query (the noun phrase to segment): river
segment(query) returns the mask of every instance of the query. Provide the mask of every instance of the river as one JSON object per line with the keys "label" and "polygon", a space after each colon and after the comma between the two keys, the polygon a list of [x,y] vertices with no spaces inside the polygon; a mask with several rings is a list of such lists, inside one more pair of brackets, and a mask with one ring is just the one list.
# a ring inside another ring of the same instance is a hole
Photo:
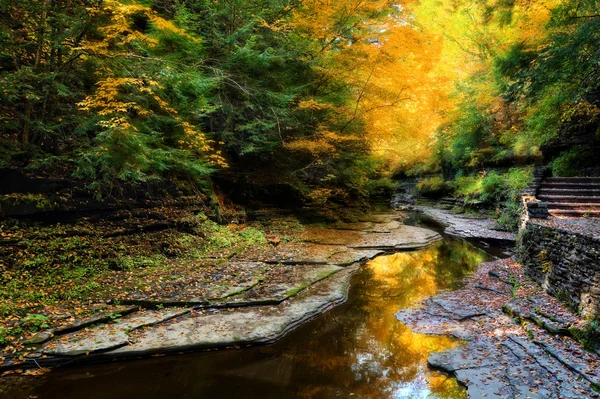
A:
{"label": "river", "polygon": [[464,278],[480,263],[492,258],[489,254],[464,241],[447,238],[427,249],[414,252],[403,252],[376,258],[365,265],[354,277],[347,302],[303,325],[273,345],[193,353],[114,363],[97,364],[74,368],[62,367],[42,376],[19,381],[5,391],[7,399],[34,397],[45,399],[194,398],[246,398],[250,399],[287,398],[429,398],[466,398],[466,391],[454,379],[428,368],[426,361],[430,352],[448,349],[462,343],[449,337],[414,334],[395,318],[394,313],[442,290],[456,289]]}

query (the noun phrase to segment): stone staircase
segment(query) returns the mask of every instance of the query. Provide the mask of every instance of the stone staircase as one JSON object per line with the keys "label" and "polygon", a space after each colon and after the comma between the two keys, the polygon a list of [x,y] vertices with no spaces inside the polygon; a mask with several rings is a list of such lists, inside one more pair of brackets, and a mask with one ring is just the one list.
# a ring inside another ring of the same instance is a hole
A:
{"label": "stone staircase", "polygon": [[537,193],[537,198],[543,202],[547,202],[549,213],[554,216],[575,217],[600,217],[600,178],[588,177],[550,177],[543,180]]}

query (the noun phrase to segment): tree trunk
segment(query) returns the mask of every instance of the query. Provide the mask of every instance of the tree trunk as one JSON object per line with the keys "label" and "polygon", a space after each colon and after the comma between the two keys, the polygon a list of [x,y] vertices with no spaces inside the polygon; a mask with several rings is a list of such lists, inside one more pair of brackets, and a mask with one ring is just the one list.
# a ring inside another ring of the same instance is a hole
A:
{"label": "tree trunk", "polygon": [[21,133],[21,143],[25,146],[29,144],[30,124],[31,117],[32,111],[33,106],[31,100],[27,98],[25,101],[24,119],[22,132]]}

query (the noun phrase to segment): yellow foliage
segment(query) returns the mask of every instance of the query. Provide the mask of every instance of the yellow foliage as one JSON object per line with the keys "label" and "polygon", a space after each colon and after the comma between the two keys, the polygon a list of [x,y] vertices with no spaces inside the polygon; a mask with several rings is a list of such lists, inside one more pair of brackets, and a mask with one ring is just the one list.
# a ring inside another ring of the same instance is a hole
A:
{"label": "yellow foliage", "polygon": [[301,139],[295,140],[284,145],[288,150],[303,152],[307,152],[316,157],[327,155],[334,155],[337,149],[333,145],[323,138],[317,138],[315,139]]}
{"label": "yellow foliage", "polygon": [[[185,138],[178,142],[180,149],[191,151],[199,155],[206,156],[209,162],[218,167],[227,167],[226,162],[220,151],[213,150],[214,141],[208,140],[202,132],[194,126],[177,115],[177,111],[170,106],[156,91],[160,86],[155,80],[149,80],[145,76],[138,78],[109,77],[99,82],[97,90],[78,104],[82,111],[97,111],[98,115],[110,117],[99,122],[98,125],[110,131],[114,134],[134,134],[137,130],[131,122],[131,116],[136,114],[141,117],[148,116],[155,112],[164,112],[172,116],[178,122],[184,133]],[[120,99],[124,96],[135,92],[147,94],[149,99],[154,99],[154,109],[145,108],[134,102],[128,102]]]}
{"label": "yellow foliage", "polygon": [[305,100],[298,103],[298,107],[301,109],[309,110],[313,110],[317,111],[327,109],[331,109],[333,108],[330,104],[322,103],[316,101],[312,99],[308,100]]}
{"label": "yellow foliage", "polygon": [[110,23],[100,28],[100,31],[104,37],[96,41],[85,40],[79,48],[90,54],[100,55],[107,54],[112,46],[122,47],[134,42],[141,43],[151,48],[159,43],[156,38],[136,30],[133,27],[132,17],[138,15],[143,15],[150,21],[154,29],[164,34],[174,34],[182,36],[189,40],[197,42],[200,40],[190,35],[184,30],[176,26],[171,22],[161,17],[149,7],[139,4],[126,4],[116,0],[106,0],[101,3],[100,8],[95,8],[90,11],[91,15],[102,14],[110,17]]}
{"label": "yellow foliage", "polygon": [[[445,119],[444,114],[451,106],[448,94],[452,88],[452,79],[435,74],[436,65],[440,62],[443,49],[443,39],[440,35],[422,31],[411,24],[409,14],[393,12],[399,8],[394,2],[382,0],[365,1],[357,0],[328,1],[324,0],[310,0],[294,11],[292,25],[301,34],[310,36],[321,44],[321,61],[314,68],[327,79],[343,80],[354,92],[354,101],[336,110],[338,120],[347,120],[344,129],[351,130],[353,126],[363,126],[373,154],[389,162],[393,167],[407,159],[417,160],[427,156],[430,150],[430,138]],[[308,151],[313,154],[331,154],[340,137],[327,136],[320,132],[316,137],[288,144],[288,148]],[[319,110],[324,109],[313,100],[299,103],[300,109]],[[352,22],[350,30],[339,28],[349,21]]]}

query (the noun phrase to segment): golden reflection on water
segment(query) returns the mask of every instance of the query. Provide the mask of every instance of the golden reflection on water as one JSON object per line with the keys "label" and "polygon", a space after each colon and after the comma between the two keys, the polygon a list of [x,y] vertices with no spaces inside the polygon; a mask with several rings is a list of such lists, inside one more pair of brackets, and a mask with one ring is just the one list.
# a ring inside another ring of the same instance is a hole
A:
{"label": "golden reflection on water", "polygon": [[[344,322],[348,328],[335,349],[315,343],[309,346],[323,348],[318,354],[312,353],[297,354],[308,367],[316,369],[314,374],[329,373],[329,378],[347,382],[347,388],[344,394],[362,398],[467,398],[466,392],[455,380],[444,375],[427,369],[426,361],[430,353],[450,349],[461,343],[451,337],[416,334],[396,319],[395,314],[399,309],[409,307],[420,300],[433,295],[441,289],[456,287],[460,279],[473,270],[476,265],[486,260],[488,255],[471,247],[466,242],[451,242],[442,243],[423,251],[382,256],[370,262],[357,277],[353,302],[354,313],[347,308]],[[339,384],[329,382],[325,384],[319,381],[302,388],[301,395],[305,398],[323,398],[334,397],[334,391],[340,392]]]}
{"label": "golden reflection on water", "polygon": [[394,317],[396,312],[444,289],[456,288],[461,279],[488,257],[465,242],[447,240],[425,250],[380,257],[363,267],[354,277],[348,301],[295,330],[276,344],[233,351],[222,351],[142,360],[138,362],[92,365],[80,370],[60,370],[9,389],[8,399],[36,396],[45,399],[128,399],[135,397],[154,399],[170,398],[321,399],[353,398],[372,399],[466,399],[466,391],[453,379],[427,368],[427,358],[431,352],[449,349],[461,343],[448,337],[416,334]]}

